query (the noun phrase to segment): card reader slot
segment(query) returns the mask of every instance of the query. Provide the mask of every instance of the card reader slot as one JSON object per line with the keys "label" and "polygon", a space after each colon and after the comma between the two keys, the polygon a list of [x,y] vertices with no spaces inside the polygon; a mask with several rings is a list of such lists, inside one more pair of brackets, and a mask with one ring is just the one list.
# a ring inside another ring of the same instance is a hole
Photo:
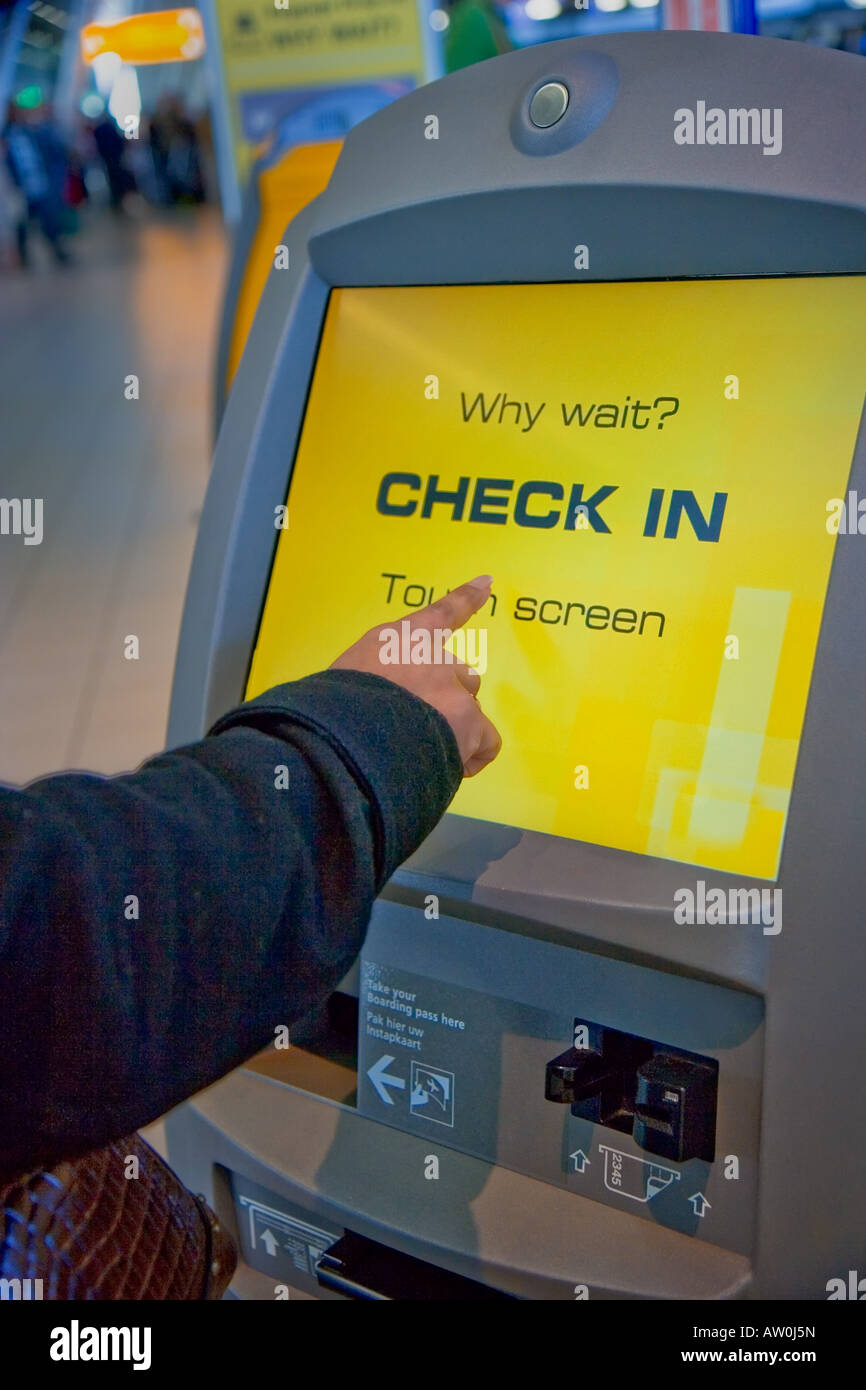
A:
{"label": "card reader slot", "polygon": [[509,1298],[513,1296],[461,1275],[456,1274],[347,1230],[345,1235],[323,1253],[314,1266],[320,1286],[355,1299],[380,1301],[403,1300],[484,1300]]}
{"label": "card reader slot", "polygon": [[710,1163],[714,1160],[718,1073],[717,1060],[635,1035],[628,1034],[582,1018],[574,1018],[574,1046],[551,1060],[546,1066],[545,1099],[570,1106],[572,1115],[610,1129],[631,1134],[642,1149],[679,1163],[695,1157]]}

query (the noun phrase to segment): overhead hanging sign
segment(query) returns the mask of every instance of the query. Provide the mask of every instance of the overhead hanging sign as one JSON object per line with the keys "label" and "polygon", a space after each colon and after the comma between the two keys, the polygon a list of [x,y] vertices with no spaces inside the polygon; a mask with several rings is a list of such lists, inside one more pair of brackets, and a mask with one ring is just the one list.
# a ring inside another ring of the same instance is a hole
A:
{"label": "overhead hanging sign", "polygon": [[128,65],[141,65],[179,61],[190,61],[201,57],[205,51],[204,29],[201,14],[194,7],[133,15],[115,23],[84,25],[81,31],[81,47],[83,59],[88,65],[103,53],[115,53]]}

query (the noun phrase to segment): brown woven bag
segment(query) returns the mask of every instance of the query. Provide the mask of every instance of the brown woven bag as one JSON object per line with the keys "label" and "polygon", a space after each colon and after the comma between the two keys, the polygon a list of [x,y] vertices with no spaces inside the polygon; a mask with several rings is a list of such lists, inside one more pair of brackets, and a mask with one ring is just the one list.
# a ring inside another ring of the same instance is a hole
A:
{"label": "brown woven bag", "polygon": [[19,1296],[57,1300],[196,1300],[221,1298],[232,1276],[238,1259],[231,1239],[203,1199],[189,1193],[163,1159],[137,1134],[81,1157],[0,1185],[0,1276],[15,1297],[15,1281],[31,1281]]}

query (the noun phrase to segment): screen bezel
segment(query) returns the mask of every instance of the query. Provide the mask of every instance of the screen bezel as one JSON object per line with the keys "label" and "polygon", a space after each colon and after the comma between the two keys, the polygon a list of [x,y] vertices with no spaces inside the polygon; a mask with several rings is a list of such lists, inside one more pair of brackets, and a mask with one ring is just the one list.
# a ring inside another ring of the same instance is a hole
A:
{"label": "screen bezel", "polygon": [[[742,886],[767,887],[779,883],[788,831],[788,820],[811,695],[812,678],[818,658],[818,649],[837,553],[834,546],[813,662],[809,678],[807,700],[798,740],[797,755],[779,852],[777,872],[774,876],[760,877],[719,870],[691,861],[638,853],[600,844],[596,841],[559,836],[549,831],[528,830],[505,821],[501,822],[454,812],[447,812],[448,819],[491,827],[497,832],[538,835],[548,840],[571,842],[610,852],[679,867],[683,873],[691,871]],[[319,327],[311,369],[302,407],[295,444],[287,476],[283,504],[289,507],[292,481],[300,450],[319,359],[319,353],[335,290],[350,288],[390,289],[397,286],[386,284],[375,286],[329,286]],[[753,282],[763,280],[808,280],[846,277],[835,271],[811,275],[642,277],[625,280],[581,282],[595,284],[612,284]],[[243,699],[248,686],[254,655],[262,624],[282,532],[276,531],[241,688]],[[508,285],[516,291],[539,283],[575,287],[575,281],[513,282]],[[856,443],[848,467],[845,488],[850,486],[857,450]],[[423,284],[398,288],[433,290],[447,286]],[[866,272],[848,272],[847,278],[866,279]],[[461,283],[447,288],[475,288]]]}

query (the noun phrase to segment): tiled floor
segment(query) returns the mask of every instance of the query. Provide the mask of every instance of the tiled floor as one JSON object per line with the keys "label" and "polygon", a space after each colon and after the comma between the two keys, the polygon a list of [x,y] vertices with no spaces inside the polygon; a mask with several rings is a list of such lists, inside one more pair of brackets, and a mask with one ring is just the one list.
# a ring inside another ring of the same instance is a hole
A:
{"label": "tiled floor", "polygon": [[[109,773],[132,768],[164,743],[173,662],[189,564],[209,467],[213,362],[227,251],[222,225],[215,213],[186,211],[175,216],[117,223],[106,215],[79,235],[75,268],[57,270],[44,256],[31,273],[0,273],[0,498],[43,498],[44,538],[40,545],[24,545],[22,536],[0,535],[0,780],[17,784],[54,770],[80,768]],[[132,633],[139,638],[140,660],[124,659],[124,639]],[[126,400],[123,380],[132,373],[140,380],[140,399]]]}

